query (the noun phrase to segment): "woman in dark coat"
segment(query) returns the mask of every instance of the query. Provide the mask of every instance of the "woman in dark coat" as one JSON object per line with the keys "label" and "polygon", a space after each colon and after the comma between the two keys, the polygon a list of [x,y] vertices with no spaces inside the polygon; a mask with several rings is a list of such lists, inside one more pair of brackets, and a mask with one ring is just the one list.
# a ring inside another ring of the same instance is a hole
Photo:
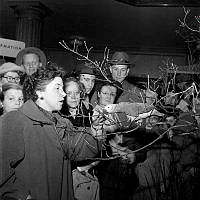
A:
{"label": "woman in dark coat", "polygon": [[[91,105],[87,103],[88,106],[85,105],[85,93],[86,91],[84,86],[81,82],[76,79],[72,77],[69,77],[64,80],[64,86],[65,84],[64,90],[66,93],[65,101],[62,108],[61,113],[76,127],[92,127],[91,121],[92,121],[91,117],[93,112]],[[77,200],[99,200],[99,184],[98,179],[95,174],[93,168],[99,162],[95,162],[93,161],[88,161],[72,162],[72,173],[74,189],[74,194]]]}
{"label": "woman in dark coat", "polygon": [[38,200],[74,200],[71,172],[71,160],[84,160],[96,156],[100,147],[99,142],[88,132],[84,129],[78,128],[74,129],[71,123],[67,120],[58,115],[57,111],[61,109],[65,94],[63,90],[63,83],[61,78],[62,72],[48,64],[45,69],[41,69],[36,73],[27,79],[24,84],[25,89],[29,92],[30,99],[22,106],[19,111],[13,111],[5,115],[2,121],[2,126],[0,132],[0,196],[14,198],[24,200],[31,197]]}
{"label": "woman in dark coat", "polygon": [[64,89],[66,93],[65,101],[64,102],[62,107],[61,112],[67,119],[69,119],[72,124],[77,127],[90,127],[92,126],[91,121],[92,121],[91,117],[93,113],[93,109],[92,105],[88,104],[88,106],[85,105],[85,97],[86,91],[84,85],[74,77],[69,77],[64,80]]}

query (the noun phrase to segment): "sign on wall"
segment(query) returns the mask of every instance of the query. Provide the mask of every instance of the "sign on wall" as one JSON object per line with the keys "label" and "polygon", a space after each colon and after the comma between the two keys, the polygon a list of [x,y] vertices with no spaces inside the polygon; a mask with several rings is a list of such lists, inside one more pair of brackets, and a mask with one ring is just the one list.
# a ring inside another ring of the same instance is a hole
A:
{"label": "sign on wall", "polygon": [[18,52],[25,48],[25,43],[20,41],[7,39],[1,38],[0,39],[0,56],[14,57],[15,58],[17,56]]}

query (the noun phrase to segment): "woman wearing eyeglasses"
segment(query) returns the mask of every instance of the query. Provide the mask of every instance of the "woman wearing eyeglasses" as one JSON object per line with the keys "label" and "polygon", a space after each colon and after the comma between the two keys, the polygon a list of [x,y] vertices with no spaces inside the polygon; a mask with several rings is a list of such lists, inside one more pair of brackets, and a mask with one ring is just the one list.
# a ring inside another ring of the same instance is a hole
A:
{"label": "woman wearing eyeglasses", "polygon": [[[89,105],[89,109],[86,108],[85,103],[82,102],[85,100],[85,89],[83,84],[73,77],[67,77],[64,82],[64,90],[66,94],[64,105],[61,111],[64,116],[69,119],[75,127],[91,127],[92,115],[92,111],[93,109],[91,105]],[[75,198],[81,200],[99,200],[99,182],[94,172],[93,168],[99,162],[91,160],[89,161],[83,161],[73,162],[72,169],[73,182]]]}
{"label": "woman wearing eyeglasses", "polygon": [[65,85],[64,89],[66,93],[65,101],[62,108],[61,113],[67,117],[72,123],[74,126],[79,127],[91,127],[91,123],[92,109],[93,109],[91,105],[90,105],[88,110],[83,102],[83,101],[85,98],[85,89],[83,84],[79,82],[76,78],[72,77],[69,77],[65,79],[64,84]]}
{"label": "woman wearing eyeglasses", "polygon": [[24,73],[25,72],[23,67],[22,67],[10,62],[9,62],[2,64],[0,67],[0,88],[4,83],[8,83],[9,82],[18,84],[20,83],[20,79],[21,77]]}
{"label": "woman wearing eyeglasses", "polygon": [[[103,130],[110,132],[114,132],[117,128],[117,124],[114,122],[112,117],[110,116],[112,115],[104,115],[105,108],[107,105],[114,104],[120,95],[122,91],[120,88],[121,88],[121,84],[119,82],[113,81],[109,81],[105,80],[100,82],[99,83],[96,88],[97,94],[97,104],[94,109],[93,118],[92,116],[93,121],[98,121],[99,119],[99,123],[95,127],[97,132],[101,132]],[[103,117],[104,119],[101,118]]]}
{"label": "woman wearing eyeglasses", "polygon": [[123,134],[123,130],[128,123],[128,119],[125,113],[119,112],[113,112],[109,113],[106,109],[107,106],[112,105],[116,102],[122,91],[120,88],[122,88],[120,83],[116,81],[112,80],[109,81],[105,80],[100,82],[96,88],[97,92],[97,99],[98,103],[94,109],[93,120],[100,121],[95,127],[99,136],[101,132],[107,136],[106,143],[106,158],[109,159],[105,161],[101,161],[97,167],[97,175],[99,179],[100,185],[100,195],[102,200],[115,200],[130,199],[133,193],[138,185],[138,180],[135,173],[134,168],[135,165],[138,160],[143,159],[142,155],[132,152],[131,149],[135,149],[140,145],[135,141],[129,144],[124,141]]}

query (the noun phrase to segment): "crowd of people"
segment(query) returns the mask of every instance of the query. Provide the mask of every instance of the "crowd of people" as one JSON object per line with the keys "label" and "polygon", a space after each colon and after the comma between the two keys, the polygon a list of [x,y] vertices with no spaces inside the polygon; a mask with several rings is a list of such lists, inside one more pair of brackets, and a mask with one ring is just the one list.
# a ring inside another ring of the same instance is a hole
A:
{"label": "crowd of people", "polygon": [[[168,85],[165,94],[154,91],[148,87],[142,89],[130,83],[126,80],[132,64],[127,53],[123,51],[114,52],[111,59],[106,64],[110,73],[108,77],[97,77],[96,68],[88,60],[82,61],[76,68],[76,73],[66,72],[53,63],[46,61],[46,56],[40,49],[33,47],[28,47],[19,52],[15,63],[7,62],[0,66],[0,99],[1,105],[0,128],[0,200],[24,200],[29,199],[44,200],[135,200],[164,199],[163,194],[167,195],[168,199],[174,199],[175,195],[171,188],[175,189],[177,185],[192,184],[199,173],[199,127],[200,121],[198,115],[199,111],[198,91],[194,92],[194,83],[189,84],[185,90],[178,89],[173,85]],[[188,195],[189,188],[184,189]],[[197,195],[198,190],[192,192]],[[182,182],[177,183],[180,178]]]}

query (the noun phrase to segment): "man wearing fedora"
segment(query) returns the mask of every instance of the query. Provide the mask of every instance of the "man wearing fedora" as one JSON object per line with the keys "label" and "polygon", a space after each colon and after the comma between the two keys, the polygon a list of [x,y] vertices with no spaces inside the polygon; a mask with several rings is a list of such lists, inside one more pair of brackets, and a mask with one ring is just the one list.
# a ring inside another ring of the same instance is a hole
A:
{"label": "man wearing fedora", "polygon": [[120,82],[122,85],[123,92],[121,96],[119,97],[118,102],[135,102],[139,103],[143,102],[143,96],[144,94],[142,90],[130,83],[126,80],[127,75],[128,76],[130,70],[130,66],[133,64],[129,61],[129,57],[127,53],[122,51],[118,51],[114,53],[111,59],[108,63],[110,64],[110,70],[113,80]]}
{"label": "man wearing fedora", "polygon": [[123,92],[121,96],[119,97],[117,103],[122,102],[143,103],[145,102],[149,104],[153,102],[148,100],[150,99],[156,99],[157,95],[156,93],[148,89],[145,91],[144,91],[130,83],[126,80],[126,78],[128,75],[130,70],[130,66],[131,66],[134,64],[129,61],[129,57],[127,53],[122,51],[116,51],[113,55],[111,60],[107,61],[110,65],[110,70],[113,80],[115,80],[121,83],[122,85]]}
{"label": "man wearing fedora", "polygon": [[90,101],[91,93],[94,87],[96,76],[95,77],[94,67],[91,63],[85,62],[83,63],[82,63],[77,66],[78,78],[80,82],[84,85],[85,89],[86,96],[85,99],[84,103],[87,109],[88,108],[89,110],[90,105],[89,107]]}
{"label": "man wearing fedora", "polygon": [[[116,103],[123,102],[134,102],[139,103],[143,102],[143,99],[144,93],[142,90],[130,83],[126,80],[125,79],[128,75],[130,70],[130,66],[133,64],[129,61],[129,57],[127,53],[122,51],[116,51],[113,55],[111,59],[111,60],[108,61],[110,73],[111,73],[111,79],[120,83],[121,83],[123,92],[122,93],[118,99]],[[97,93],[95,92],[92,97],[91,100],[92,105],[95,106],[95,105],[97,101]]]}
{"label": "man wearing fedora", "polygon": [[23,66],[27,75],[31,75],[36,72],[39,67],[45,67],[46,65],[46,57],[44,53],[39,48],[33,47],[28,47],[26,48],[21,50],[18,54],[16,58],[16,64],[20,66]]}
{"label": "man wearing fedora", "polygon": [[84,63],[80,66],[79,72],[78,70],[79,75],[79,79],[81,83],[83,83],[84,86],[86,90],[86,93],[89,95],[93,88],[95,83],[95,78],[96,78],[92,64],[86,62]]}

